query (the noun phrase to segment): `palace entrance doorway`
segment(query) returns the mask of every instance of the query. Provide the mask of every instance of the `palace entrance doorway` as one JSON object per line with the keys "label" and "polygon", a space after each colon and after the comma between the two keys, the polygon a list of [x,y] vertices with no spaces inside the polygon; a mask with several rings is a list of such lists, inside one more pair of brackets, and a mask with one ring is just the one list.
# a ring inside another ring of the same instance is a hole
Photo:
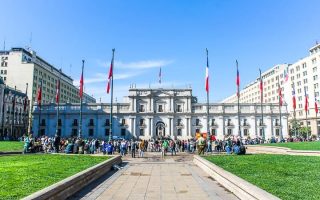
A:
{"label": "palace entrance doorway", "polygon": [[161,122],[157,122],[156,125],[156,137],[165,137],[165,125],[164,123],[160,121]]}

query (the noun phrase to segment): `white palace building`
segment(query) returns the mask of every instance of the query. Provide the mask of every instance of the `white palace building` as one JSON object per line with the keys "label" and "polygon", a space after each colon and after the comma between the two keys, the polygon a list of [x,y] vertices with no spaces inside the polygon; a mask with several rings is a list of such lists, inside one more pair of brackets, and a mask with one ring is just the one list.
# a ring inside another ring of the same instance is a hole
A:
{"label": "white palace building", "polygon": [[[132,138],[148,139],[163,136],[170,137],[176,139],[186,139],[194,137],[197,132],[203,133],[207,132],[207,125],[209,125],[210,134],[214,134],[219,139],[223,139],[227,136],[238,136],[238,105],[234,103],[209,103],[209,123],[207,124],[207,103],[198,103],[196,97],[192,95],[192,89],[141,89],[133,88],[129,90],[129,95],[124,98],[124,103],[113,103],[113,135],[119,136],[127,139]],[[272,137],[280,138],[281,130],[284,138],[288,137],[288,114],[286,105],[282,106],[281,111],[281,122],[280,124],[279,104],[267,103],[263,104],[263,124],[261,120],[262,117],[260,104],[255,104],[240,104],[240,120],[241,134],[243,138],[252,138],[261,137],[264,131],[266,140]],[[110,104],[106,103],[85,103],[83,106],[83,117],[82,130],[84,138],[91,137],[104,139],[109,135],[110,123]],[[60,105],[60,113],[58,122],[59,126],[58,133],[63,137],[77,136],[79,130],[80,106],[78,103],[65,103]],[[57,104],[42,104],[40,126],[39,125],[39,108],[35,105],[33,111],[33,123],[32,130],[35,135],[39,134],[52,136],[55,134],[57,122],[56,115]]]}

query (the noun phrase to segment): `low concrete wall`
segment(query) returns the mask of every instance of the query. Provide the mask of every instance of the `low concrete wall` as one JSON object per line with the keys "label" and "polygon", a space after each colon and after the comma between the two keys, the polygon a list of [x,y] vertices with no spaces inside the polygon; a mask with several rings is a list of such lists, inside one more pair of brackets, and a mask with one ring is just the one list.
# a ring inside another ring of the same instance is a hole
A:
{"label": "low concrete wall", "polygon": [[233,193],[239,198],[245,200],[277,200],[281,199],[277,197],[246,181],[225,170],[210,162],[199,156],[195,155],[194,158],[193,162],[207,173],[227,189],[231,191]]}
{"label": "low concrete wall", "polygon": [[122,161],[120,156],[114,156],[114,157],[78,173],[61,181],[43,189],[28,196],[23,199],[25,200],[29,200],[33,199],[38,200],[48,200],[65,199],[71,196],[92,182],[96,180],[106,173],[111,170],[112,166],[115,164],[120,164]]}

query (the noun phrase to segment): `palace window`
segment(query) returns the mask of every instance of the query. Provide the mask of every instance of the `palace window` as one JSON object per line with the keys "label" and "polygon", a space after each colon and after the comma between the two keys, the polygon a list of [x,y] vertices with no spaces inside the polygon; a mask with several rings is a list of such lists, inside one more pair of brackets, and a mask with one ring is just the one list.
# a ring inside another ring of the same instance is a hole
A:
{"label": "palace window", "polygon": [[89,126],[94,126],[94,120],[92,119],[90,119],[89,124]]}
{"label": "palace window", "polygon": [[126,134],[126,129],[121,129],[121,136],[125,136]]}
{"label": "palace window", "polygon": [[89,136],[93,136],[94,134],[94,129],[89,129]]}
{"label": "palace window", "polygon": [[248,134],[248,129],[244,129],[244,136],[247,136]]}
{"label": "palace window", "polygon": [[144,105],[140,105],[139,112],[145,112],[145,110]]}
{"label": "palace window", "polygon": [[123,127],[126,123],[126,120],[125,119],[121,119],[121,124]]}
{"label": "palace window", "polygon": [[199,126],[200,124],[200,120],[198,119],[196,119],[196,126]]}
{"label": "palace window", "polygon": [[276,136],[279,136],[280,134],[280,129],[276,129],[275,132],[276,130]]}
{"label": "palace window", "polygon": [[211,119],[211,126],[214,126],[215,124],[215,119]]}
{"label": "palace window", "polygon": [[105,124],[106,126],[110,126],[110,119],[106,119]]}
{"label": "palace window", "polygon": [[182,136],[182,130],[181,129],[177,129],[177,136]]}
{"label": "palace window", "polygon": [[232,135],[232,129],[227,129],[227,135]]}
{"label": "palace window", "polygon": [[144,124],[144,119],[140,119],[139,124],[141,126],[145,125]]}
{"label": "palace window", "polygon": [[140,136],[144,136],[144,129],[140,129]]}
{"label": "palace window", "polygon": [[163,105],[158,105],[158,112],[163,112]]}
{"label": "palace window", "polygon": [[109,136],[110,132],[110,129],[106,128],[108,129],[105,129],[105,136]]}
{"label": "palace window", "polygon": [[182,124],[182,122],[181,124],[182,120],[183,119],[177,119],[177,126],[183,125]]}
{"label": "palace window", "polygon": [[216,136],[216,129],[211,129],[211,134]]}
{"label": "palace window", "polygon": [[177,112],[182,112],[182,107],[179,103],[177,106]]}

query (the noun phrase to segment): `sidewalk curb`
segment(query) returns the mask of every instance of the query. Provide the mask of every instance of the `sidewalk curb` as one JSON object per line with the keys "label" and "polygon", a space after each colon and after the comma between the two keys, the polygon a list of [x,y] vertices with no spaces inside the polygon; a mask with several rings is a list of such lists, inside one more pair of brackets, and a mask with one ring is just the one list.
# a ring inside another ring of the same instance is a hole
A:
{"label": "sidewalk curb", "polygon": [[193,161],[194,163],[222,185],[227,189],[229,190],[240,199],[247,200],[279,200],[281,199],[277,197],[260,188],[229,172],[208,161],[201,157],[197,155],[195,155]]}
{"label": "sidewalk curb", "polygon": [[58,182],[41,190],[34,193],[22,199],[25,200],[29,200],[33,199],[38,200],[51,199],[49,200],[62,199],[66,199],[74,194],[83,188],[99,178],[104,174],[112,169],[113,164],[120,164],[122,161],[120,156],[114,156],[114,157],[78,173],[72,176]]}

